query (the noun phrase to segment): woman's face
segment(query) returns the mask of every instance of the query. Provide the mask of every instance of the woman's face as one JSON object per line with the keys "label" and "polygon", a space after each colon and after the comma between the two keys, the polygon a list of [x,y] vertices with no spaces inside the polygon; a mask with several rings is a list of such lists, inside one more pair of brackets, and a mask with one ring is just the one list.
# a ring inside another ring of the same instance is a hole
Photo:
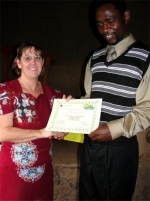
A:
{"label": "woman's face", "polygon": [[44,61],[40,54],[40,52],[36,52],[34,47],[30,47],[32,48],[29,48],[23,51],[23,53],[20,59],[17,59],[17,64],[19,69],[21,69],[21,76],[24,76],[28,78],[38,78],[38,77],[40,74],[41,73]]}

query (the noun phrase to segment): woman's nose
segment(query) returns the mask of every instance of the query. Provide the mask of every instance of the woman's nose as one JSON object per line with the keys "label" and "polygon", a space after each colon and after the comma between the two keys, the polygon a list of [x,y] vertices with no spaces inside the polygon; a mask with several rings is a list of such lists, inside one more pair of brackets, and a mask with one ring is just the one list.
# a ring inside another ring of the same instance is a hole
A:
{"label": "woman's nose", "polygon": [[36,58],[32,58],[31,61],[32,63],[36,63]]}

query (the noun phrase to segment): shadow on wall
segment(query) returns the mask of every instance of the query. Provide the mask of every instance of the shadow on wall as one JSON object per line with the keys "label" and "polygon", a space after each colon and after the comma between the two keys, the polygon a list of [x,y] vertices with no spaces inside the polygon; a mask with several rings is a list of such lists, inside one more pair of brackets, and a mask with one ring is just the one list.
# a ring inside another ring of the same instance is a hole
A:
{"label": "shadow on wall", "polygon": [[89,24],[91,28],[93,34],[97,39],[99,42],[99,48],[96,49],[90,52],[85,59],[81,69],[80,85],[81,95],[82,96],[84,96],[85,95],[84,84],[85,71],[88,60],[89,60],[93,53],[95,51],[101,47],[105,47],[107,44],[104,38],[99,34],[95,20],[95,12],[96,6],[95,2],[92,1],[89,6],[88,13],[88,18]]}
{"label": "shadow on wall", "polygon": [[98,32],[97,26],[95,20],[95,11],[97,7],[96,3],[95,2],[97,1],[92,1],[89,6],[88,12],[88,16],[89,24],[91,28],[93,34],[97,39],[103,48],[104,47],[105,47],[107,43],[106,42],[105,40]]}

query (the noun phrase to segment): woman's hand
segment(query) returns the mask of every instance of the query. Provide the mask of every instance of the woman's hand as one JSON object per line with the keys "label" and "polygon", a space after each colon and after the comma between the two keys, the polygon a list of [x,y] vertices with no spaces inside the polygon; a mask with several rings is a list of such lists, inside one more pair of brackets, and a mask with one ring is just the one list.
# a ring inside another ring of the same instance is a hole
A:
{"label": "woman's hand", "polygon": [[44,128],[40,130],[41,139],[42,138],[52,138],[54,134],[53,133],[52,131],[47,131],[46,128]]}
{"label": "woman's hand", "polygon": [[45,128],[40,130],[41,136],[41,138],[47,138],[51,139],[52,138],[60,140],[63,140],[64,138],[68,133],[66,132],[62,132],[50,131],[46,131]]}
{"label": "woman's hand", "polygon": [[63,140],[64,138],[68,133],[64,132],[52,132],[53,134],[52,138],[59,140]]}
{"label": "woman's hand", "polygon": [[70,101],[69,100],[73,99],[73,98],[70,94],[67,98],[65,94],[64,94],[62,98],[62,99],[66,99],[66,101]]}

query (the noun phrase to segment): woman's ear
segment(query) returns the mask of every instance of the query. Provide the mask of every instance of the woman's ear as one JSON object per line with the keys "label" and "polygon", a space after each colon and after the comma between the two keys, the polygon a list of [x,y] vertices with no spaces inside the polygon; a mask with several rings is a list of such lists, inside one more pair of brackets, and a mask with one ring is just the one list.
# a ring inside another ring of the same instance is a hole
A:
{"label": "woman's ear", "polygon": [[15,59],[17,60],[15,61],[19,69],[21,69],[20,59],[19,61],[19,59]]}
{"label": "woman's ear", "polygon": [[128,23],[130,20],[130,11],[128,10],[126,10],[123,15],[123,17],[125,24],[129,24]]}

